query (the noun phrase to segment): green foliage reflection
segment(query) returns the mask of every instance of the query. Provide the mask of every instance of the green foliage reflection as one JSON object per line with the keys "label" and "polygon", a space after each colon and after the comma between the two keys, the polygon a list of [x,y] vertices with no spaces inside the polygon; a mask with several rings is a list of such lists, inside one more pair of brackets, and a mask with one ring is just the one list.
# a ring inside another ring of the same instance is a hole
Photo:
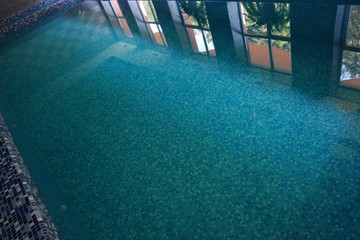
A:
{"label": "green foliage reflection", "polygon": [[194,25],[198,25],[198,24],[204,28],[209,28],[209,25],[205,6],[205,2],[201,1],[200,1],[181,0],[178,2],[182,12],[190,18],[194,24]]}
{"label": "green foliage reflection", "polygon": [[346,39],[346,43],[348,46],[359,47],[360,47],[360,5],[353,5],[351,8],[351,13],[349,21]]}
{"label": "green foliage reflection", "polygon": [[341,78],[342,80],[347,79],[359,78],[360,76],[360,53],[351,51],[345,51],[343,52],[342,67]]}
{"label": "green foliage reflection", "polygon": [[269,26],[270,31],[273,35],[290,36],[290,5],[281,3],[273,3],[251,2],[244,2],[242,4],[244,8],[244,14],[246,18],[247,25],[247,29],[248,33],[253,34],[266,34]]}

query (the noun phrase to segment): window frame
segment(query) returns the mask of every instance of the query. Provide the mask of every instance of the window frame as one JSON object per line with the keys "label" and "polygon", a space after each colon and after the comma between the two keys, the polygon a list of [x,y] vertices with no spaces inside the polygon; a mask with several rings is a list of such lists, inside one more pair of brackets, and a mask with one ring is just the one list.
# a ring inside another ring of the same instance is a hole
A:
{"label": "window frame", "polygon": [[192,28],[190,29],[195,29],[200,30],[200,31],[202,35],[202,39],[203,39],[206,51],[206,54],[205,54],[198,52],[194,52],[194,48],[193,51],[194,53],[199,55],[213,57],[215,58],[216,56],[216,49],[214,45],[214,51],[215,55],[211,54],[208,45],[204,31],[209,31],[212,37],[212,34],[210,25],[210,23],[208,29],[207,27],[203,27],[201,23],[198,23],[198,25],[192,25],[186,24],[183,13],[180,6],[178,1],[176,1],[178,10],[180,16],[181,22],[185,29],[188,41],[191,43],[191,40],[187,29]]}
{"label": "window frame", "polygon": [[[159,21],[157,17],[157,14],[155,10],[153,5],[152,0],[136,0],[136,3],[140,13],[142,20],[145,25],[149,35],[150,35],[153,41],[154,42],[159,45],[168,47],[168,45],[165,37],[163,32]],[[146,2],[149,4],[151,13],[154,19],[154,21],[146,21],[144,15],[143,11],[141,9],[139,2]],[[163,44],[160,44],[155,41],[154,40],[154,33],[149,31],[150,24],[155,24],[161,38],[161,40]]]}
{"label": "window frame", "polygon": [[[247,38],[256,38],[265,39],[267,43],[269,52],[269,56],[270,68],[263,68],[268,70],[269,70],[286,74],[292,74],[292,70],[291,72],[282,71],[275,69],[275,65],[272,42],[274,40],[288,42],[290,45],[290,55],[291,53],[291,34],[289,37],[285,36],[273,35],[272,32],[271,27],[268,22],[266,25],[267,31],[268,32],[264,35],[256,34],[251,34],[244,31],[245,25],[244,20],[245,14],[243,13],[243,9],[242,5],[243,1],[238,1],[237,4],[238,11],[240,22],[240,26],[241,32],[239,33],[241,36],[243,41],[246,54],[245,58],[246,58],[249,63],[250,64],[258,67],[262,68],[264,67],[252,64],[251,64],[250,59],[250,54],[249,49],[248,42]],[[278,3],[281,4],[290,4],[288,3]],[[291,61],[290,64],[292,64]]]}

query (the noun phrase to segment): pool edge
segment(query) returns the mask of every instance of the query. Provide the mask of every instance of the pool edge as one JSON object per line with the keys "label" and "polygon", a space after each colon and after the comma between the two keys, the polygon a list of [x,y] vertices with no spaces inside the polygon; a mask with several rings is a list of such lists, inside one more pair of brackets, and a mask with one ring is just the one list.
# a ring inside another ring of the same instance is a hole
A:
{"label": "pool edge", "polygon": [[0,202],[1,215],[0,222],[0,232],[4,239],[59,239],[58,233],[51,219],[45,206],[40,197],[37,189],[34,184],[21,156],[5,123],[4,119],[0,112],[0,169],[1,173],[0,178],[1,185],[0,194],[1,197]]}
{"label": "pool edge", "polygon": [[44,0],[19,12],[4,19],[0,23],[0,47],[8,43],[27,31],[32,29],[36,26],[46,21],[50,18],[58,15],[63,13],[70,8],[75,6],[84,0]]}

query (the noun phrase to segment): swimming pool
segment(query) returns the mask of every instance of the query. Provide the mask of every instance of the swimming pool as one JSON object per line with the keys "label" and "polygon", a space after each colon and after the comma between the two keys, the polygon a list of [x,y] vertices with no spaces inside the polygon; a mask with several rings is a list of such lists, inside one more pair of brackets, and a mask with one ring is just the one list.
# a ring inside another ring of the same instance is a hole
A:
{"label": "swimming pool", "polygon": [[[176,45],[165,31],[171,27],[156,21],[169,15],[159,13],[147,26],[148,40],[137,37],[137,32],[120,32],[121,28],[113,28],[114,18],[106,13],[107,8],[95,1],[87,1],[81,6],[19,38],[1,50],[0,110],[3,114],[61,237],[65,239],[321,239],[358,239],[360,235],[360,177],[360,122],[358,89],[341,89],[332,94],[324,94],[325,76],[318,74],[327,63],[311,61],[319,55],[307,55],[293,56],[290,66],[276,61],[277,52],[270,52],[268,62],[254,57],[262,53],[256,46],[267,46],[250,35],[239,38],[255,44],[248,47],[249,55],[231,56],[231,52],[217,48],[216,26],[204,23],[200,29],[188,23],[187,40],[194,38],[196,42],[189,42],[188,52],[180,51],[183,46],[181,41]],[[264,39],[280,49],[296,54],[296,33],[292,32],[292,37],[287,35]],[[125,15],[115,20],[126,19],[130,30],[133,25]],[[244,64],[238,56],[245,56],[251,64]],[[297,86],[299,79],[304,80],[306,84]],[[174,28],[178,35],[182,29]],[[147,11],[156,10],[152,5]]]}

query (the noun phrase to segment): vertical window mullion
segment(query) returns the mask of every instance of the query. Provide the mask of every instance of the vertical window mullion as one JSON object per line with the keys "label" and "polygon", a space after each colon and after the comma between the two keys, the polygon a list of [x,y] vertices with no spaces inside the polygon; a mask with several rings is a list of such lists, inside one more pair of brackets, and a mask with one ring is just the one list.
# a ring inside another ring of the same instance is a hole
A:
{"label": "vertical window mullion", "polygon": [[200,29],[203,37],[203,39],[205,46],[207,54],[210,55],[209,48],[208,50],[207,42],[205,36],[204,31],[202,28]]}
{"label": "vertical window mullion", "polygon": [[144,22],[148,33],[151,38],[152,38],[152,33],[150,33],[148,25],[146,21],[145,20],[144,15],[143,17],[143,12],[142,12],[139,4],[139,0],[136,0],[137,5],[140,12],[141,18],[142,16],[143,22]]}
{"label": "vertical window mullion", "polygon": [[249,63],[249,58],[247,52],[248,52],[248,48],[246,43],[247,43],[246,39],[244,35],[244,30],[242,17],[242,13],[240,5],[241,3],[240,1],[237,5],[239,16],[240,22],[241,36],[243,40],[243,43],[245,51],[244,50],[245,57],[248,63]]}
{"label": "vertical window mullion", "polygon": [[269,48],[270,66],[270,67],[273,72],[274,68],[274,63],[272,50],[271,33],[271,28],[268,22],[267,25],[267,37],[266,35],[267,39]]}
{"label": "vertical window mullion", "polygon": [[160,24],[156,24],[158,31],[162,41],[165,46],[167,45],[163,35],[162,28],[160,31],[160,26],[159,28]]}
{"label": "vertical window mullion", "polygon": [[[148,0],[148,3],[151,11],[154,18],[154,21],[157,22],[158,22],[157,15],[156,13],[155,15],[155,9],[154,11],[153,7],[151,3],[150,4],[151,0]],[[156,15],[156,19],[155,17]]]}

